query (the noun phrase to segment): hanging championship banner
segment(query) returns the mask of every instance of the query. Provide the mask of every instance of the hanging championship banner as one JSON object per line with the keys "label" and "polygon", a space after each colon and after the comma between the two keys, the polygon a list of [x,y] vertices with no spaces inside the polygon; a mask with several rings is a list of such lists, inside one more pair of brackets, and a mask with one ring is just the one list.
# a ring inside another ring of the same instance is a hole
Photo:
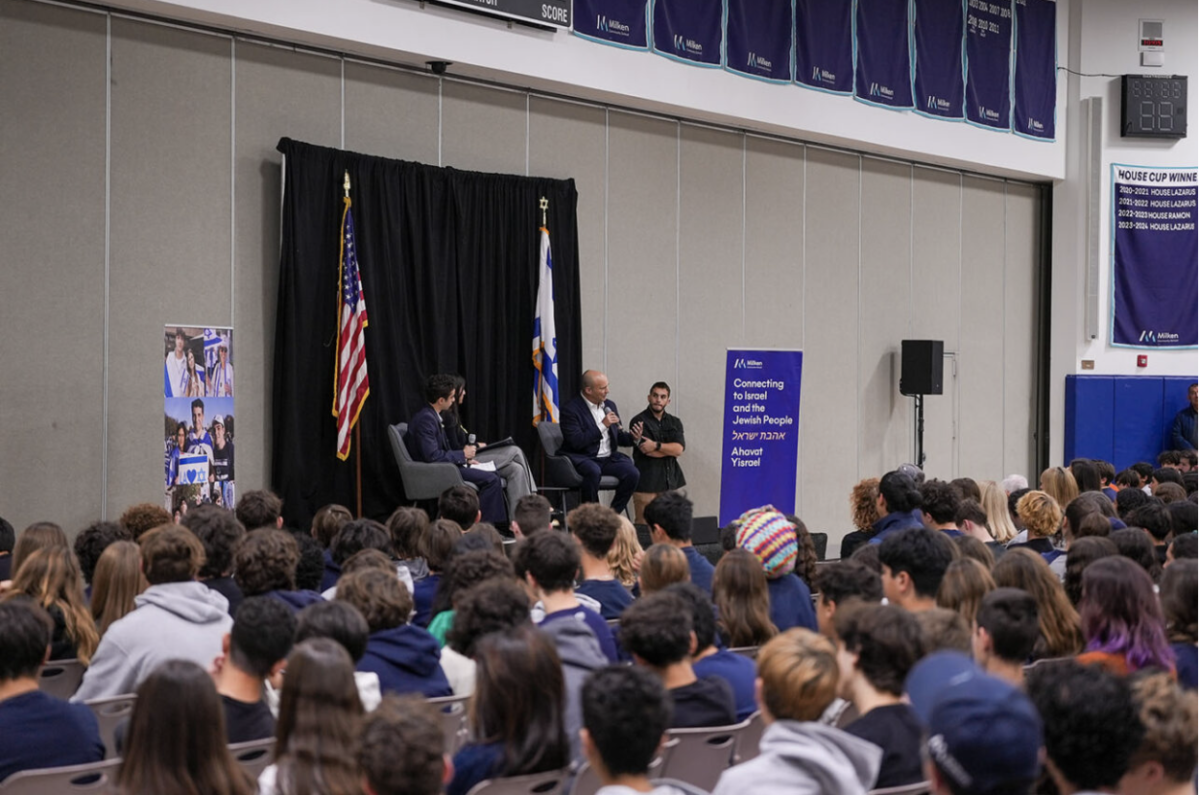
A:
{"label": "hanging championship banner", "polygon": [[908,109],[913,107],[911,79],[911,54],[909,46],[909,3],[905,0],[857,0],[855,11],[855,43],[856,55],[855,78],[855,97],[861,101],[895,109]]}
{"label": "hanging championship banner", "polygon": [[574,0],[574,33],[579,36],[601,42],[633,49],[645,50],[649,48],[647,19],[648,13],[647,0]]}
{"label": "hanging championship banner", "polygon": [[1052,0],[1015,0],[1014,39],[1014,84],[1013,131],[1019,135],[1045,141],[1053,141],[1055,137],[1056,111],[1056,20],[1057,3]]}
{"label": "hanging championship banner", "polygon": [[962,120],[964,91],[962,46],[964,31],[964,19],[961,0],[913,0],[913,97],[916,111],[920,114],[943,119]]}
{"label": "hanging championship banner", "polygon": [[1198,319],[1197,264],[1197,168],[1158,168],[1112,164],[1112,260],[1113,284],[1111,341],[1114,346],[1148,348],[1197,348]]}
{"label": "hanging championship banner", "polygon": [[1009,130],[1011,125],[1011,110],[1012,0],[993,2],[986,0],[967,0],[966,38],[965,49],[966,56],[965,109],[967,122],[992,129]]}
{"label": "hanging championship banner", "polygon": [[729,349],[727,353],[721,492],[719,522],[723,527],[749,508],[770,504],[783,513],[794,513],[800,422],[800,391],[803,353],[798,350],[763,350]]}
{"label": "hanging championship banner", "polygon": [[791,82],[793,13],[791,0],[728,0],[726,20],[726,69],[744,75],[775,82]]}
{"label": "hanging championship banner", "polygon": [[195,327],[167,325],[164,334],[165,355],[164,370],[164,431],[165,507],[173,512],[177,521],[191,507],[207,502],[232,508],[235,502],[234,437],[234,406],[235,384],[233,360],[233,329],[228,327]]}
{"label": "hanging championship banner", "polygon": [[652,30],[652,46],[654,51],[667,57],[701,66],[720,67],[722,63],[723,17],[723,0],[652,0],[651,8]]}
{"label": "hanging championship banner", "polygon": [[853,0],[795,0],[795,81],[803,86],[840,94],[850,94],[854,87],[853,22]]}

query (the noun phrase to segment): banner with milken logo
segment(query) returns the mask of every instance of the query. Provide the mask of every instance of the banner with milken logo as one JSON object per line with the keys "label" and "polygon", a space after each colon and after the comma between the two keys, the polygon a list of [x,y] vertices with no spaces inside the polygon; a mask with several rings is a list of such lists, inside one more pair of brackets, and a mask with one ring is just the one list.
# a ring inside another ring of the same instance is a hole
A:
{"label": "banner with milken logo", "polygon": [[724,5],[722,0],[652,0],[651,7],[652,31],[652,47],[655,52],[664,56],[696,65],[720,68],[723,58],[723,23]]}
{"label": "banner with milken logo", "polygon": [[1056,115],[1056,21],[1057,3],[1052,0],[1015,0],[1013,131],[1018,135],[1051,142],[1055,139]]}
{"label": "banner with milken logo", "polygon": [[648,32],[648,0],[574,0],[574,33],[584,38],[633,49],[645,50],[649,48]]}
{"label": "banner with milken logo", "polygon": [[1012,0],[993,2],[986,0],[967,0],[966,38],[965,49],[966,66],[965,103],[966,118],[969,123],[989,128],[1008,131],[1011,126],[1011,80],[1013,12]]}
{"label": "banner with milken logo", "polygon": [[794,513],[800,424],[800,392],[803,353],[798,350],[765,350],[729,349],[727,353],[720,510],[719,521],[723,527],[749,508],[770,504],[783,513]]}
{"label": "banner with milken logo", "polygon": [[853,0],[795,0],[795,81],[806,87],[841,94],[851,94],[854,86],[853,21]]}
{"label": "banner with milken logo", "polygon": [[726,14],[726,69],[747,76],[775,82],[791,82],[793,13],[791,0],[728,0]]}
{"label": "banner with milken logo", "polygon": [[1112,164],[1112,234],[1113,306],[1111,342],[1113,346],[1148,348],[1196,348],[1198,331],[1197,168],[1159,168]]}
{"label": "banner with milken logo", "polygon": [[909,45],[909,3],[896,0],[857,0],[854,19],[856,59],[855,82],[855,98],[865,102],[895,109],[909,109],[913,107],[911,79],[911,53]]}
{"label": "banner with milken logo", "polygon": [[964,80],[963,75],[963,55],[964,17],[962,11],[962,0],[913,0],[913,95],[916,112],[930,117],[960,121],[963,117]]}

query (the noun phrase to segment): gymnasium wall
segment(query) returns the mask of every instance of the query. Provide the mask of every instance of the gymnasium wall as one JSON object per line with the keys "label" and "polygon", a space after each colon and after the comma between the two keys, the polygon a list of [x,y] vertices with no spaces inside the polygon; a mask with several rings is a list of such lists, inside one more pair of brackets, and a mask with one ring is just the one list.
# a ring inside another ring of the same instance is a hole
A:
{"label": "gymnasium wall", "polygon": [[849,528],[848,493],[854,482],[914,458],[912,401],[896,392],[901,338],[943,338],[946,348],[946,394],[926,401],[926,447],[930,474],[998,479],[1014,471],[1033,476],[1040,218],[1044,200],[1036,185],[902,162],[490,85],[471,83],[204,31],[26,0],[0,4],[0,188],[10,199],[0,222],[0,363],[0,513],[19,527],[46,517],[71,529],[137,502],[162,498],[161,353],[163,324],[232,324],[237,348],[237,480],[243,490],[269,483],[271,366],[278,259],[281,136],[379,155],[476,170],[572,178],[578,182],[584,360],[609,373],[614,398],[627,418],[640,410],[651,382],[667,380],[689,441],[683,464],[699,514],[717,513],[724,349],[733,346],[796,347],[805,351],[797,509],[813,531],[829,532],[831,549]]}

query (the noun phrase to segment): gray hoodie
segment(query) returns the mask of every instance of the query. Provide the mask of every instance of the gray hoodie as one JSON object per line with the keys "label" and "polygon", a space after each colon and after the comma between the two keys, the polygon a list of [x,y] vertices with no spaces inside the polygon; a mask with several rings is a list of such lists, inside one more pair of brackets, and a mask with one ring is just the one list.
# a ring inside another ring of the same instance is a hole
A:
{"label": "gray hoodie", "polygon": [[866,793],[876,780],[882,757],[882,750],[873,744],[838,729],[817,723],[786,720],[775,722],[768,726],[760,743],[760,755],[749,761],[725,770],[712,795],[757,795],[761,793],[787,793],[791,795],[852,795]]}
{"label": "gray hoodie", "polygon": [[539,625],[539,629],[546,633],[554,642],[562,662],[566,695],[564,722],[571,749],[571,756],[573,761],[582,759],[579,741],[579,731],[582,726],[580,692],[584,680],[590,672],[607,665],[609,661],[603,652],[592,629],[584,621],[558,620]]}
{"label": "gray hoodie", "polygon": [[136,609],[112,624],[102,638],[79,688],[70,701],[79,702],[135,692],[138,684],[162,662],[173,659],[191,660],[208,670],[222,651],[222,637],[231,630],[232,620],[227,611],[228,603],[224,596],[201,583],[192,581],[154,585],[135,598]]}

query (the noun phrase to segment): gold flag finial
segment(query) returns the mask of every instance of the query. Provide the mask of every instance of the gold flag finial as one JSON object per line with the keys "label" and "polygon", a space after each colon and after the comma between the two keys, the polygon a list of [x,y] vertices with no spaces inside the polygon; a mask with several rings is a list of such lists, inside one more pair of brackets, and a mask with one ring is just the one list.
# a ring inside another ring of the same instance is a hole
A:
{"label": "gold flag finial", "polygon": [[542,226],[546,226],[547,222],[546,217],[546,210],[548,209],[549,203],[548,199],[544,196],[540,198],[539,205],[542,212]]}
{"label": "gold flag finial", "polygon": [[351,183],[349,175],[348,170],[344,172],[344,181],[343,185],[344,189],[344,194],[346,198],[349,198],[351,186]]}

